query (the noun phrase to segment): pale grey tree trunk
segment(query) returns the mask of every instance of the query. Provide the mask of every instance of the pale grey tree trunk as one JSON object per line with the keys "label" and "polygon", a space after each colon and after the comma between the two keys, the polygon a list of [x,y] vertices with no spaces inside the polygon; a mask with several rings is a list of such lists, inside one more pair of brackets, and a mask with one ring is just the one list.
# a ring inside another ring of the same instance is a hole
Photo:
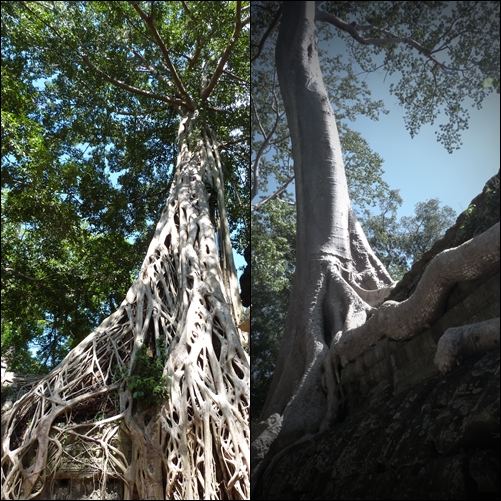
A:
{"label": "pale grey tree trunk", "polygon": [[276,413],[283,416],[280,438],[284,445],[305,432],[317,430],[327,411],[327,400],[321,381],[325,355],[334,336],[348,324],[363,323],[367,313],[384,298],[393,284],[391,277],[371,250],[351,207],[348,191],[341,148],[334,113],[324,86],[318,59],[315,23],[315,2],[285,2],[283,6],[283,14],[276,49],[276,59],[278,75],[292,141],[296,186],[297,220],[297,262],[289,310],[278,360],[270,391],[261,416],[264,420]]}
{"label": "pale grey tree trunk", "polygon": [[[276,461],[292,445],[329,425],[336,416],[338,398],[337,387],[341,365],[355,358],[384,334],[399,339],[412,337],[424,324],[432,319],[451,286],[458,280],[470,279],[492,271],[499,266],[499,224],[453,251],[445,251],[432,262],[414,296],[402,303],[388,302],[379,307],[394,285],[388,273],[372,251],[354,215],[349,198],[342,154],[335,118],[322,78],[318,57],[315,23],[316,4],[323,2],[284,2],[280,29],[276,47],[276,66],[291,135],[296,184],[297,228],[296,269],[288,313],[275,371],[259,424],[252,431],[251,457],[252,467],[252,489],[270,461]],[[482,346],[494,346],[493,335]]]}

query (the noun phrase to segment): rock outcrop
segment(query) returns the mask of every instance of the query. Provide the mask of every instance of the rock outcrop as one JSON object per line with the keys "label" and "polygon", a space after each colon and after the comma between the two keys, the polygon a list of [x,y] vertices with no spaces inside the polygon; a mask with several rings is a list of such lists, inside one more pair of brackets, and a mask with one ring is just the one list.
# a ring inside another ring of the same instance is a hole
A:
{"label": "rock outcrop", "polygon": [[333,428],[287,450],[265,471],[255,498],[271,499],[499,499],[499,392],[499,353],[493,352],[477,360],[472,360],[444,376],[437,374],[386,401],[376,403],[366,410],[349,415],[346,420]]}

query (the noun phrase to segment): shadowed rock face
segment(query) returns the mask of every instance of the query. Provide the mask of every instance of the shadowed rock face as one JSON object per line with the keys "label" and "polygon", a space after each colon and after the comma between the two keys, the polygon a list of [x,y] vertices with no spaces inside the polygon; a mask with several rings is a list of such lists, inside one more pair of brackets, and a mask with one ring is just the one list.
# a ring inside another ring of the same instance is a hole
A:
{"label": "shadowed rock face", "polygon": [[254,499],[477,499],[480,494],[483,499],[499,499],[499,385],[499,353],[490,353],[478,360],[471,360],[445,376],[436,375],[385,402],[381,402],[364,411],[349,415],[344,422],[336,425],[330,430],[292,448],[264,473],[258,492],[253,492]]}
{"label": "shadowed rock face", "polygon": [[471,201],[470,207],[475,206],[475,212],[469,217],[466,210],[458,216],[455,224],[449,228],[441,239],[437,240],[433,246],[427,251],[422,256],[402,278],[386,299],[400,301],[407,299],[414,291],[426,267],[433,258],[443,250],[457,246],[487,230],[499,220],[500,216],[499,195],[500,171],[488,180],[484,187],[482,192]]}
{"label": "shadowed rock face", "polygon": [[[439,373],[433,362],[439,339],[448,328],[481,321],[499,316],[500,292],[500,277],[498,271],[477,279],[458,283],[451,291],[439,319],[409,341],[381,340],[341,371],[341,384],[344,395],[340,418],[328,431],[314,435],[280,454],[267,466],[252,492],[254,499],[499,499],[500,469],[500,408],[499,351],[469,359],[445,375]],[[465,234],[465,213],[460,215],[455,225],[416,263],[391,294],[391,299],[401,301],[410,297],[431,258],[443,250],[456,246],[481,232],[499,220],[499,198],[498,193],[495,212],[486,209],[495,190],[499,193],[499,173],[486,184],[483,192],[472,201],[481,217],[480,225],[475,222],[474,235]]]}

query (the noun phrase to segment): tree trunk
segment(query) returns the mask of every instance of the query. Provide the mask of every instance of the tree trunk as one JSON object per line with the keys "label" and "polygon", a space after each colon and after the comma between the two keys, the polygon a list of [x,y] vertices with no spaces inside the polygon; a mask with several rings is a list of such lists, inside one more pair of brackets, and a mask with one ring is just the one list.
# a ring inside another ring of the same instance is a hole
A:
{"label": "tree trunk", "polygon": [[[354,215],[349,198],[340,143],[334,116],[322,79],[316,46],[315,9],[320,2],[283,2],[283,12],[276,48],[276,67],[291,136],[296,182],[297,232],[296,269],[286,324],[271,387],[261,415],[262,421],[252,430],[253,440],[251,448],[252,488],[256,486],[261,474],[270,463],[278,461],[293,445],[326,428],[337,415],[339,370],[347,363],[359,356],[372,344],[385,335],[397,339],[409,339],[435,318],[452,286],[459,280],[470,280],[499,268],[499,223],[461,246],[441,252],[429,265],[413,295],[401,303],[388,301],[378,308],[394,285],[389,275],[372,251]],[[436,363],[444,371],[462,357],[495,347],[499,324],[491,321],[485,340],[478,340],[479,330],[485,331],[485,325],[473,327],[467,332],[453,332],[443,344]]]}
{"label": "tree trunk", "polygon": [[317,51],[315,27],[315,2],[292,2],[283,4],[283,13],[276,49],[276,61],[279,81],[291,135],[296,182],[297,224],[297,262],[288,315],[278,359],[270,390],[261,416],[264,421],[274,414],[282,415],[280,432],[274,446],[278,451],[305,433],[317,431],[328,413],[335,414],[335,402],[328,400],[321,383],[324,370],[324,360],[337,333],[349,326],[362,324],[372,308],[383,300],[393,285],[392,279],[372,251],[353,212],[349,198],[342,154],[335,118],[322,78]]}
{"label": "tree trunk", "polygon": [[[173,185],[137,280],[132,285],[120,307],[83,341],[48,375],[16,403],[5,418],[2,441],[2,499],[28,499],[38,493],[52,499],[55,473],[66,463],[91,464],[104,498],[108,478],[124,480],[125,499],[249,499],[249,359],[243,348],[237,328],[241,307],[225,212],[221,165],[214,136],[209,128],[197,122],[197,112],[189,112],[181,121],[179,132],[179,153]],[[211,184],[219,192],[220,248],[224,256],[225,270],[220,267],[214,229],[210,219],[206,184]],[[149,364],[160,360],[161,373],[150,381],[142,371]],[[139,383],[150,387],[150,396]]]}

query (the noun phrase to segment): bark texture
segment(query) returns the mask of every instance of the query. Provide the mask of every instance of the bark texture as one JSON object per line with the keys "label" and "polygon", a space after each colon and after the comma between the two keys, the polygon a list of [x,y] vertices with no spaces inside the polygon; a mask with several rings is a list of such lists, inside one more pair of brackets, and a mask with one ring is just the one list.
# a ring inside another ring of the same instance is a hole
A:
{"label": "bark texture", "polygon": [[[197,122],[197,112],[190,113],[181,120],[179,135],[179,152],[175,180],[138,277],[119,308],[69,354],[58,367],[34,386],[32,390],[15,403],[5,420],[2,432],[2,499],[29,499],[42,495],[52,498],[53,479],[62,463],[70,461],[90,464],[105,496],[107,479],[121,479],[125,484],[125,499],[249,499],[249,359],[242,346],[237,325],[240,306],[226,220],[221,223],[220,246],[226,268],[220,267],[214,229],[210,219],[206,182],[222,191],[221,168],[216,143],[211,131]],[[145,346],[149,357],[162,359],[164,376],[169,376],[168,397],[153,405],[137,399],[128,387],[137,365],[138,354]],[[122,450],[117,443],[130,443],[130,453]],[[225,219],[224,204],[219,201],[220,219]]]}
{"label": "bark texture", "polygon": [[459,281],[471,280],[494,271],[499,267],[500,253],[500,223],[496,223],[490,229],[457,247],[443,251],[430,262],[411,297],[400,303],[393,301],[386,301],[365,324],[354,329],[346,329],[340,338],[331,348],[333,354],[341,358],[341,363],[345,365],[359,356],[370,346],[384,336],[394,339],[408,339],[437,318],[452,286]]}
{"label": "bark texture", "polygon": [[438,345],[434,363],[443,374],[449,371],[456,365],[459,365],[464,359],[487,352],[499,350],[500,338],[500,317],[491,319],[485,321],[454,328],[449,328],[440,339]]}

